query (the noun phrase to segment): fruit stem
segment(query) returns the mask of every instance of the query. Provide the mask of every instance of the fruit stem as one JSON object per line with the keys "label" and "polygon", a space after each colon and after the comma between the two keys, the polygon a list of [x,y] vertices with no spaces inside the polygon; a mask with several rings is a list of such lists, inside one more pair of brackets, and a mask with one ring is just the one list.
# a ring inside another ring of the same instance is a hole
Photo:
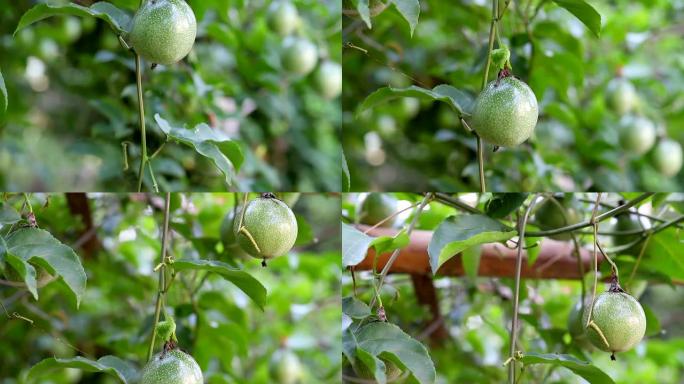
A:
{"label": "fruit stem", "polygon": [[479,135],[476,134],[477,146],[478,167],[479,169],[480,193],[485,193],[486,191],[484,171],[484,153],[483,142]]}
{"label": "fruit stem", "polygon": [[144,107],[142,81],[142,72],[141,57],[135,52],[136,74],[137,92],[139,108],[139,121],[141,133],[141,156],[138,179],[137,191],[141,193],[145,166],[148,160],[147,151],[146,133],[145,122]]}
{"label": "fruit stem", "polygon": [[162,235],[161,266],[159,270],[159,274],[158,289],[155,307],[154,322],[152,328],[152,335],[149,347],[146,361],[149,361],[153,354],[156,336],[156,325],[159,321],[162,307],[166,292],[168,288],[165,281],[167,250],[167,242],[169,225],[170,207],[170,193],[167,192],[165,198],[164,217],[164,221]]}
{"label": "fruit stem", "polygon": [[[518,213],[518,247],[516,261],[516,267],[513,314],[510,336],[510,349],[509,347],[510,358],[514,359],[516,351],[515,349],[517,336],[519,304],[521,272],[522,268],[522,253],[525,241],[525,230],[530,214],[534,207],[540,195],[536,193],[521,218]],[[512,361],[509,366],[508,383],[513,384],[516,382],[515,377],[515,361]]]}

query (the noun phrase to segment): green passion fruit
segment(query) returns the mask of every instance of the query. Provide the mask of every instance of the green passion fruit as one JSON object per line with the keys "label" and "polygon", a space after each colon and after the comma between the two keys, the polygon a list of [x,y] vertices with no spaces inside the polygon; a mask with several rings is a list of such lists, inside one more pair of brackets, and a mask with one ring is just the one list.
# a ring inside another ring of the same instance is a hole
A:
{"label": "green passion fruit", "polygon": [[620,142],[626,152],[629,152],[635,155],[642,155],[649,151],[654,145],[656,137],[656,128],[652,121],[646,118],[639,116],[633,116],[629,115],[622,118],[620,124]]}
{"label": "green passion fruit", "polygon": [[141,379],[140,384],[203,384],[203,377],[201,369],[193,357],[185,353],[178,349],[174,349],[169,351],[160,353],[153,357],[142,370]]}
{"label": "green passion fruit", "polygon": [[269,374],[271,378],[275,383],[286,384],[303,384],[305,377],[305,370],[303,365],[297,355],[288,350],[280,349],[272,355],[269,365]]}
{"label": "green passion fruit", "polygon": [[624,115],[634,110],[638,103],[638,96],[634,85],[628,80],[624,78],[613,78],[608,84],[606,88],[606,101],[609,107],[619,115]]}
{"label": "green passion fruit", "polygon": [[273,2],[269,8],[268,21],[269,26],[277,33],[282,36],[286,36],[292,33],[297,27],[299,23],[299,15],[296,7],[291,2],[284,0]]}
{"label": "green passion fruit", "polygon": [[137,11],[131,23],[129,38],[130,44],[138,54],[147,60],[156,64],[169,65],[177,62],[184,58],[191,51],[196,37],[197,29],[195,16],[190,6],[183,0],[147,0]]}
{"label": "green passion fruit", "polygon": [[[374,192],[368,194],[362,202],[358,206],[356,216],[359,223],[370,225],[375,225],[396,212],[397,208],[397,200],[392,196],[380,193]],[[395,221],[395,217],[386,221],[380,226],[385,227],[391,227]]]}
{"label": "green passion fruit", "polygon": [[[637,300],[627,293],[610,291],[599,294],[595,299],[591,315],[593,323],[601,331],[602,335],[597,332],[595,328],[591,326],[586,329],[586,334],[593,345],[599,349],[613,353],[627,351],[639,343],[645,335],[646,325],[646,318],[642,307]],[[588,307],[584,312],[582,318],[583,323],[587,324],[589,313]]]}
{"label": "green passion fruit", "polygon": [[[298,230],[297,222],[294,213],[285,203],[277,199],[270,194],[264,194],[263,196],[250,201],[240,212],[234,221],[233,229],[238,243],[242,249],[252,256],[264,260],[283,255],[290,251],[296,241]],[[242,215],[242,227],[239,226]]]}
{"label": "green passion fruit", "polygon": [[[555,201],[548,199],[544,200],[536,211],[535,216],[536,222],[542,230],[548,230],[565,227],[571,225],[579,223],[583,219],[581,215],[574,206],[574,201],[571,197],[557,196]],[[549,236],[553,239],[563,241],[572,239],[571,233],[568,232]]]}
{"label": "green passion fruit", "polygon": [[670,139],[662,139],[654,148],[651,159],[653,165],[659,173],[667,177],[675,176],[681,170],[683,159],[682,146],[677,142]]}
{"label": "green passion fruit", "polygon": [[[613,236],[613,245],[618,246],[624,246],[636,242],[636,243],[628,248],[619,252],[620,254],[631,255],[635,256],[639,254],[643,245],[643,241],[635,242],[641,237],[637,232],[636,234],[616,235]],[[633,218],[632,214],[626,213],[621,213],[616,218],[616,224],[614,228],[616,232],[643,231],[643,228],[637,219]]]}
{"label": "green passion fruit", "polygon": [[476,99],[472,115],[472,127],[481,138],[491,144],[502,147],[511,147],[516,146],[527,140],[532,134],[537,123],[538,115],[538,106],[535,94],[525,83],[513,77],[509,76],[490,82]]}
{"label": "green passion fruit", "polygon": [[297,75],[304,76],[310,73],[315,67],[318,60],[318,53],[317,48],[313,43],[306,39],[297,37],[287,37],[283,43],[281,60],[284,69]]}
{"label": "green passion fruit", "polygon": [[342,68],[340,64],[330,61],[325,61],[320,64],[314,75],[314,79],[316,87],[323,97],[329,100],[333,99],[340,95],[342,88]]}
{"label": "green passion fruit", "polygon": [[[567,320],[567,327],[569,332],[577,346],[584,349],[590,349],[592,346],[586,334],[584,324],[582,323],[583,309],[581,300],[578,300],[576,304],[572,307]],[[590,300],[586,300],[584,309],[587,309]]]}

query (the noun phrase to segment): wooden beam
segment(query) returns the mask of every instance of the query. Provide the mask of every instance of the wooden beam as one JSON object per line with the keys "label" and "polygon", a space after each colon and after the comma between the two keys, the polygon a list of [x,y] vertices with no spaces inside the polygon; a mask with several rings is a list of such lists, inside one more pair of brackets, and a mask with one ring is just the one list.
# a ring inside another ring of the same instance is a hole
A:
{"label": "wooden beam", "polygon": [[[582,277],[579,271],[573,243],[569,241],[565,242],[544,238],[539,245],[540,251],[535,263],[530,265],[523,261],[522,276],[526,278],[551,279],[578,279]],[[424,275],[430,275],[431,271],[427,249],[432,235],[432,231],[414,230],[411,236],[410,243],[402,250],[390,270],[391,273],[402,273]],[[518,250],[509,248],[499,243],[482,244],[481,257],[478,275],[486,277],[514,277],[515,265]],[[456,276],[463,276],[464,272],[460,254],[445,263],[438,271],[437,275]],[[593,251],[582,247],[580,253],[585,274],[593,269]],[[364,260],[353,268],[355,270],[371,270],[375,252],[371,249]],[[387,228],[376,228],[367,233],[372,236],[394,236],[398,230]],[[378,270],[382,269],[390,257],[388,253],[380,255],[378,262]],[[369,230],[368,226],[359,225],[357,229],[364,231]],[[599,263],[603,262],[603,258],[599,253]],[[523,250],[523,257],[526,261],[527,255]]]}

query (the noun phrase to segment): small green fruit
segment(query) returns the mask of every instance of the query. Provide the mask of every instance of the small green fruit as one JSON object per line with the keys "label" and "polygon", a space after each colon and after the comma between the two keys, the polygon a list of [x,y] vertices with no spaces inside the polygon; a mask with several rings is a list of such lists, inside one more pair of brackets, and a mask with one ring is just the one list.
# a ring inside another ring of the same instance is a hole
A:
{"label": "small green fruit", "polygon": [[333,99],[340,95],[342,88],[342,68],[340,64],[330,61],[325,61],[320,64],[318,69],[315,73],[314,77],[315,85],[324,98],[329,99]]}
{"label": "small green fruit", "polygon": [[[636,299],[624,292],[609,292],[600,293],[595,300],[592,313],[592,320],[604,335],[605,341],[594,328],[590,327],[586,330],[587,335],[592,344],[599,349],[613,353],[626,351],[632,348],[640,342],[645,334],[646,326],[646,318],[642,307]],[[586,325],[589,314],[588,307],[584,312],[582,320]]]}
{"label": "small green fruit", "polygon": [[308,40],[301,38],[293,37],[289,37],[284,40],[282,51],[282,66],[288,71],[301,76],[309,74],[314,68],[318,60],[318,54],[316,46]]}
{"label": "small green fruit", "polygon": [[656,129],[654,123],[644,117],[634,116],[626,116],[621,119],[620,142],[625,150],[635,155],[642,155],[649,151],[654,145],[656,137]]}
{"label": "small green fruit", "polygon": [[147,0],[136,13],[132,21],[129,37],[131,45],[140,56],[153,63],[165,65],[176,63],[188,55],[192,48],[196,37],[197,29],[195,16],[190,6],[183,0]]}
{"label": "small green fruit", "polygon": [[677,142],[670,139],[662,139],[655,147],[652,156],[652,162],[654,167],[663,175],[667,177],[675,176],[681,170],[683,159],[682,146]]}
{"label": "small green fruit", "polygon": [[189,355],[178,349],[173,350],[155,355],[142,370],[141,379],[140,384],[203,384],[203,379],[201,369],[195,360]]}
{"label": "small green fruit", "polygon": [[[568,317],[567,324],[568,330],[574,341],[578,347],[585,349],[591,349],[592,347],[591,343],[590,343],[586,334],[584,325],[586,325],[582,323],[582,317],[583,313],[582,308],[582,303],[580,299],[572,308]],[[590,300],[585,303],[585,308],[587,308]]]}
{"label": "small green fruit", "polygon": [[[574,208],[574,199],[560,196],[556,198],[556,202],[552,201],[548,199],[541,203],[535,214],[535,219],[537,223],[542,230],[548,230],[565,227],[571,225],[579,223],[582,218],[581,214]],[[572,239],[571,232],[567,232],[550,236],[552,239],[564,241]]]}
{"label": "small green fruit", "polygon": [[[617,232],[625,232],[639,230],[644,231],[638,220],[633,218],[629,213],[623,213],[616,217],[617,221],[614,229]],[[613,245],[617,246],[621,246],[633,243],[641,237],[639,234],[633,234],[629,235],[613,235]],[[632,246],[625,250],[619,251],[620,254],[631,255],[635,256],[639,254],[643,245],[643,241],[641,241],[636,243]]]}
{"label": "small green fruit", "polygon": [[232,209],[223,218],[220,228],[220,236],[222,244],[227,247],[236,243],[236,238],[235,233],[233,230],[234,223],[234,219],[235,215]]}
{"label": "small green fruit", "polygon": [[284,0],[273,2],[269,10],[268,21],[270,27],[277,33],[282,36],[286,36],[292,33],[297,27],[299,23],[299,15],[296,7],[291,2]]}
{"label": "small green fruit", "polygon": [[276,383],[285,384],[300,384],[304,383],[305,375],[304,367],[296,354],[288,350],[281,349],[275,352],[270,360],[269,369],[270,378]]}
{"label": "small green fruit", "polygon": [[607,103],[609,107],[619,115],[624,115],[634,110],[638,103],[638,97],[634,85],[628,80],[624,78],[613,78],[608,84],[606,90]]}
{"label": "small green fruit", "polygon": [[[360,223],[368,225],[374,225],[378,223],[396,212],[397,208],[397,200],[390,195],[373,192],[374,193],[369,193],[357,208],[357,219]],[[395,221],[395,217],[386,221],[380,226],[385,227],[391,227]]]}
{"label": "small green fruit", "polygon": [[537,123],[538,115],[538,106],[535,94],[525,83],[511,76],[490,82],[478,96],[475,102],[472,117],[472,127],[482,139],[494,145],[504,147],[511,147],[516,146],[527,140],[532,134]]}
{"label": "small green fruit", "polygon": [[[269,259],[286,254],[290,251],[296,241],[298,230],[296,218],[291,209],[283,202],[273,197],[258,197],[246,204],[242,224],[244,231],[239,229],[241,211],[235,219],[233,229],[240,247],[253,257],[261,259]],[[245,231],[251,235],[251,240]]]}

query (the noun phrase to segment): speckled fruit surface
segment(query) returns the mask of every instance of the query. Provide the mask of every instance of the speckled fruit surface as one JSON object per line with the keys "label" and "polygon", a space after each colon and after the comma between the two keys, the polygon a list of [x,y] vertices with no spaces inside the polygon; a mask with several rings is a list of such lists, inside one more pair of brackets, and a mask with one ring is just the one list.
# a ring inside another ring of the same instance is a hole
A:
{"label": "speckled fruit surface", "polygon": [[654,123],[644,117],[636,116],[626,116],[621,119],[620,142],[626,152],[636,155],[642,155],[649,151],[654,145],[656,137],[656,129]]}
{"label": "speckled fruit surface", "polygon": [[324,61],[319,66],[315,73],[314,78],[316,87],[323,97],[327,99],[334,99],[342,92],[342,68],[340,64],[330,61]]}
{"label": "speckled fruit surface", "polygon": [[490,82],[478,96],[472,114],[472,128],[479,134],[482,139],[491,144],[503,147],[511,147],[516,146],[527,140],[532,134],[537,123],[538,115],[538,106],[536,96],[527,84],[511,76]]}
{"label": "speckled fruit surface", "polygon": [[[255,258],[268,259],[287,254],[296,241],[298,230],[297,222],[294,213],[285,203],[275,198],[259,197],[247,203],[242,224],[254,240],[254,244],[245,233],[239,231],[241,210],[236,218],[233,227],[238,243],[242,249]],[[255,242],[259,249],[254,246]]]}
{"label": "speckled fruit surface", "polygon": [[277,33],[282,36],[286,36],[292,33],[296,28],[299,22],[299,15],[296,7],[291,2],[284,0],[276,1],[272,3],[269,9],[268,20],[269,26]]}
{"label": "speckled fruit surface", "polygon": [[195,40],[197,29],[195,16],[189,5],[183,0],[147,0],[136,13],[131,23],[131,28],[128,36],[130,44],[140,56],[152,63],[168,65],[178,62],[186,56],[191,50]]}
{"label": "speckled fruit surface", "polygon": [[162,355],[161,353],[154,356],[143,369],[141,375],[141,384],[203,384],[203,378],[201,370],[199,366],[193,358],[193,357],[183,352],[178,349],[174,349]]}
{"label": "speckled fruit surface", "polygon": [[[624,292],[603,292],[596,297],[593,308],[592,320],[601,330],[608,344],[608,346],[593,328],[587,328],[587,335],[592,344],[599,349],[610,352],[622,352],[631,349],[641,341],[644,336],[646,328],[646,318],[642,307],[636,299]],[[585,310],[583,316],[583,323],[587,322],[589,311]]]}
{"label": "speckled fruit surface", "polygon": [[657,171],[666,176],[671,177],[679,173],[682,166],[683,159],[682,146],[677,142],[670,139],[663,139],[655,147],[652,156],[652,162]]}
{"label": "speckled fruit surface", "polygon": [[281,56],[283,68],[292,73],[303,76],[309,74],[314,68],[318,60],[318,52],[316,46],[308,40],[296,37],[289,37],[284,40],[282,51],[282,56]]}
{"label": "speckled fruit surface", "polygon": [[[393,214],[397,211],[397,201],[390,195],[374,192],[368,194],[358,207],[356,215],[359,223],[370,225],[374,225]],[[381,226],[386,227],[390,227],[394,224],[394,219],[391,219],[384,222]]]}

